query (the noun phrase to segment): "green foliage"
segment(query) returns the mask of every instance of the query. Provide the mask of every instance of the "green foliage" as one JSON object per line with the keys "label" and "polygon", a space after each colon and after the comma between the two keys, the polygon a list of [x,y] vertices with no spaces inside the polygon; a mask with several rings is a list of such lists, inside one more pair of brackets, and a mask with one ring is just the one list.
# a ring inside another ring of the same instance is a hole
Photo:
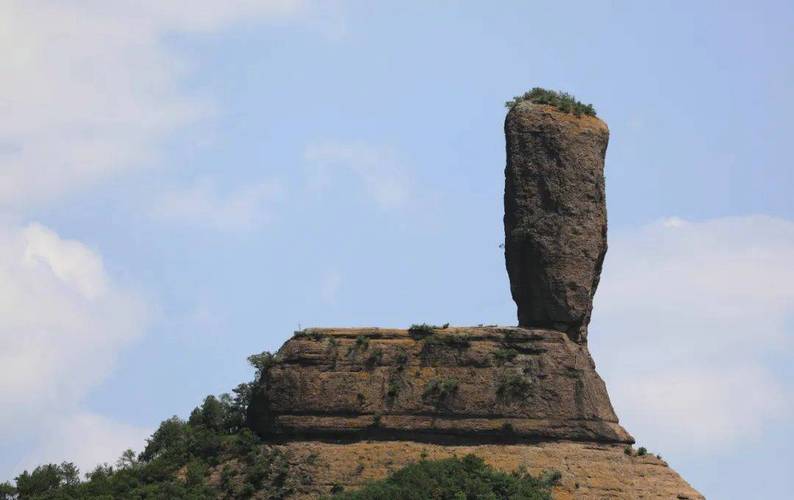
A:
{"label": "green foliage", "polygon": [[65,462],[59,464],[48,464],[37,466],[30,474],[27,470],[15,478],[16,484],[16,492],[21,499],[34,498],[37,496],[54,497],[55,492],[61,490],[64,492],[72,492],[80,482],[79,477],[79,472],[73,463]]}
{"label": "green foliage", "polygon": [[551,488],[560,477],[553,475],[544,479],[535,478],[522,469],[510,474],[498,471],[486,465],[482,459],[473,455],[468,455],[463,458],[452,458],[434,461],[423,460],[417,463],[406,466],[383,480],[369,483],[359,490],[351,492],[334,492],[333,498],[345,500],[449,500],[482,499],[551,500]]}
{"label": "green foliage", "polygon": [[577,116],[585,115],[592,116],[596,116],[596,112],[592,104],[584,104],[568,93],[549,90],[538,87],[536,87],[520,96],[517,96],[504,104],[507,108],[511,109],[520,102],[527,101],[537,104],[543,104],[552,106],[565,113],[571,113]]}
{"label": "green foliage", "polygon": [[502,400],[507,401],[524,397],[531,388],[531,382],[524,377],[516,373],[509,373],[501,377],[497,389],[497,397]]}
{"label": "green foliage", "polygon": [[256,370],[255,380],[257,381],[261,380],[262,376],[266,374],[268,369],[275,363],[275,356],[268,352],[262,352],[262,353],[249,356],[247,360]]}
{"label": "green foliage", "polygon": [[426,323],[419,324],[412,324],[408,330],[410,335],[414,337],[421,337],[434,334],[435,330],[446,329],[449,327],[449,323],[446,323],[440,326]]}
{"label": "green foliage", "polygon": [[372,350],[364,361],[366,368],[371,370],[381,362],[383,355],[383,351],[378,348]]}
{"label": "green foliage", "polygon": [[293,332],[293,337],[297,338],[301,338],[301,337],[310,339],[316,341],[323,339],[323,335],[319,332],[315,330],[311,329],[305,329],[303,330],[298,330]]}
{"label": "green foliage", "polygon": [[629,456],[633,455],[633,450],[631,446],[632,445],[627,445],[624,449],[624,453]]}
{"label": "green foliage", "polygon": [[[283,452],[267,446],[245,426],[245,417],[254,383],[244,383],[235,388],[232,395],[209,396],[192,412],[186,421],[175,416],[163,421],[147,441],[145,448],[137,457],[132,450],[124,451],[114,466],[102,465],[87,473],[84,481],[80,481],[78,469],[70,463],[40,465],[31,472],[25,471],[17,477],[15,486],[8,483],[0,484],[0,500],[69,500],[74,499],[111,500],[115,498],[146,499],[209,499],[223,497],[248,498],[262,491],[266,498],[285,498],[293,489],[289,475],[289,462]],[[275,360],[268,352],[249,357],[249,361],[255,367],[257,380],[264,378]],[[212,481],[213,471],[219,471],[220,481]]]}
{"label": "green foliage", "polygon": [[502,365],[508,362],[510,362],[518,355],[518,351],[510,348],[501,348],[493,352],[493,355],[498,365]]}
{"label": "green foliage", "polygon": [[399,394],[402,388],[402,384],[400,378],[390,378],[388,383],[386,395],[388,400],[393,401]]}
{"label": "green foliage", "polygon": [[17,489],[12,485],[8,482],[0,483],[0,500],[12,500],[16,497],[17,493]]}
{"label": "green foliage", "polygon": [[426,401],[432,402],[437,408],[447,403],[458,390],[458,380],[451,378],[446,378],[444,379],[432,379],[425,388],[422,398]]}
{"label": "green foliage", "polygon": [[639,447],[637,451],[637,456],[645,456],[647,453],[647,449],[644,447]]}
{"label": "green foliage", "polygon": [[407,363],[408,359],[408,355],[404,348],[400,348],[396,355],[395,360],[398,366],[398,369],[402,370]]}

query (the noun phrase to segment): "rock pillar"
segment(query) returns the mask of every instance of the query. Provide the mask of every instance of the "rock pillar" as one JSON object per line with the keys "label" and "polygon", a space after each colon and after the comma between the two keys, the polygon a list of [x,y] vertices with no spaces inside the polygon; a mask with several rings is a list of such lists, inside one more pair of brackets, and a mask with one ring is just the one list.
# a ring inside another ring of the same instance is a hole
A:
{"label": "rock pillar", "polygon": [[550,106],[533,104],[525,101],[514,106],[508,114],[505,123],[507,163],[504,200],[505,254],[512,296],[517,305],[519,326],[552,329],[566,332],[575,341],[584,342],[607,245],[607,224],[605,198],[604,163],[609,134],[606,124],[595,117],[577,116],[559,111]]}

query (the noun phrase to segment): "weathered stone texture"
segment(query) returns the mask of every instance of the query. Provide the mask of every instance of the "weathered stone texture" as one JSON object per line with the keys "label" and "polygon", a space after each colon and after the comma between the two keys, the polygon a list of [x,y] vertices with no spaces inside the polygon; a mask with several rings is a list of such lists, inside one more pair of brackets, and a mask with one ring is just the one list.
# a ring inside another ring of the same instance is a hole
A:
{"label": "weathered stone texture", "polygon": [[549,106],[523,102],[510,109],[505,122],[507,163],[504,200],[505,254],[512,295],[518,307],[519,326],[565,330],[575,341],[584,341],[591,313],[593,296],[596,290],[606,249],[607,226],[604,181],[604,161],[609,135],[607,125],[596,117],[568,115]]}
{"label": "weathered stone texture", "polygon": [[285,344],[254,395],[250,412],[252,426],[263,435],[405,438],[456,436],[485,440],[536,439],[563,439],[621,443],[634,442],[619,425],[602,380],[597,374],[586,346],[571,341],[564,333],[539,329],[475,327],[439,329],[428,335],[412,335],[407,330],[366,329],[310,329],[299,333]]}

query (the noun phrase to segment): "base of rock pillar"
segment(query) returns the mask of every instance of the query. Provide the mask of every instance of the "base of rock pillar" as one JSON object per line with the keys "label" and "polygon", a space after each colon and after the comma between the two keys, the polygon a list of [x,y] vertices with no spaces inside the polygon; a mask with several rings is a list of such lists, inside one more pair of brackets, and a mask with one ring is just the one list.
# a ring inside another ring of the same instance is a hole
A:
{"label": "base of rock pillar", "polygon": [[603,382],[596,372],[586,345],[571,341],[565,333],[551,330],[504,327],[467,327],[405,330],[371,328],[337,329],[310,329],[299,332],[281,348],[252,395],[248,424],[260,434],[272,438],[410,439],[431,442],[508,443],[556,439],[621,444],[633,443],[633,439],[618,423]]}

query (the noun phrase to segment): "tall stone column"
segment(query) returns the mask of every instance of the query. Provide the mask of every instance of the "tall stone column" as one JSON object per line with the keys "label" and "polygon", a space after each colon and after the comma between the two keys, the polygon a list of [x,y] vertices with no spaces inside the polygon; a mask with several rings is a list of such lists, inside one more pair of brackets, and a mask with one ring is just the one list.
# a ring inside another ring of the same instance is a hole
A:
{"label": "tall stone column", "polygon": [[609,136],[608,126],[602,121],[592,116],[577,116],[559,111],[553,107],[524,101],[512,107],[505,121],[507,163],[504,200],[505,254],[512,296],[517,305],[519,326],[547,328],[566,332],[576,342],[585,342],[592,304],[607,247],[607,225],[604,180],[604,162]]}

